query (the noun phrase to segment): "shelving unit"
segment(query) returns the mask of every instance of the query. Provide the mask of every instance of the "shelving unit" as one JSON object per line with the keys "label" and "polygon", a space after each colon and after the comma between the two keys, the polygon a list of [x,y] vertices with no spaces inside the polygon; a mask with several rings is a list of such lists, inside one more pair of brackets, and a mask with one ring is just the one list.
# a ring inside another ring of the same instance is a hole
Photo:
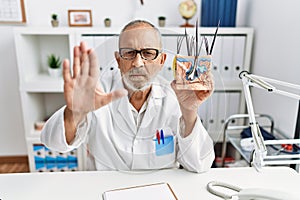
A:
{"label": "shelving unit", "polygon": [[[30,171],[52,171],[57,168],[54,166],[48,165],[41,169],[39,165],[35,161],[36,156],[40,156],[46,160],[46,154],[39,152],[39,155],[34,155],[34,147],[40,144],[40,131],[35,130],[34,125],[37,122],[43,121],[52,114],[56,110],[65,104],[63,96],[63,81],[62,77],[56,78],[50,77],[47,73],[47,57],[49,54],[54,53],[62,58],[71,58],[72,48],[69,48],[75,43],[75,38],[72,30],[66,29],[52,29],[22,28],[17,28],[14,33],[18,66],[22,112],[29,159]],[[55,151],[49,154],[55,155]]]}
{"label": "shelving unit", "polygon": [[[34,123],[47,119],[50,116],[59,108],[65,104],[63,96],[63,77],[53,78],[48,75],[46,61],[49,54],[54,53],[62,58],[69,58],[72,63],[73,47],[83,40],[87,42],[89,46],[95,48],[96,52],[98,53],[102,75],[109,75],[110,72],[117,69],[117,65],[114,59],[114,53],[118,48],[118,35],[121,29],[109,28],[63,28],[17,27],[14,31],[18,68],[23,120],[28,149],[28,154],[31,172],[37,171],[34,159],[33,146],[40,144],[40,132],[34,129]],[[213,62],[214,66],[212,70],[215,78],[215,91],[211,98],[199,109],[199,113],[209,133],[216,142],[221,141],[222,135],[222,126],[226,118],[233,113],[244,113],[245,107],[245,102],[242,93],[242,86],[236,75],[241,71],[250,69],[250,65],[253,34],[253,28],[219,28],[218,36],[213,53]],[[168,58],[161,73],[165,78],[171,81],[173,78],[172,63],[176,50],[176,43],[177,37],[184,34],[184,29],[177,27],[160,28],[163,38],[163,42],[164,50],[167,54]],[[84,170],[84,156],[85,152],[82,148],[77,150],[78,162],[78,168],[75,170]],[[206,36],[210,42],[216,28],[204,28],[200,27],[199,32],[202,36]],[[194,28],[187,28],[188,34],[194,35]]]}

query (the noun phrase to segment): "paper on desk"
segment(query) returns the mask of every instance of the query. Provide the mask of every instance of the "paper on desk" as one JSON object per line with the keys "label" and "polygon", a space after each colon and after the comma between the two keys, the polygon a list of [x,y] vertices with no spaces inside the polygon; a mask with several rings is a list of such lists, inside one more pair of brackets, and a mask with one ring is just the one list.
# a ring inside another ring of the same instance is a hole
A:
{"label": "paper on desk", "polygon": [[160,199],[167,200],[178,200],[173,191],[168,183],[156,183],[158,184],[144,185],[134,187],[124,188],[113,190],[107,191],[103,193],[103,200],[122,200],[126,199],[135,200],[142,200],[140,199],[147,200],[156,200]]}

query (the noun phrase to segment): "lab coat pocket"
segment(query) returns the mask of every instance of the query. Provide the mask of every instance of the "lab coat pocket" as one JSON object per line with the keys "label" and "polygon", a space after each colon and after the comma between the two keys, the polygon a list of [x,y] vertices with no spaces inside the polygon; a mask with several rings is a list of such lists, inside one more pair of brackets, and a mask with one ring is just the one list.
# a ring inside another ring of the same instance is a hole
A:
{"label": "lab coat pocket", "polygon": [[156,156],[161,156],[174,153],[174,137],[172,136],[168,136],[163,139],[163,141],[161,138],[160,143],[158,139],[154,139],[155,143],[155,152]]}
{"label": "lab coat pocket", "polygon": [[176,152],[176,136],[174,136],[172,130],[166,127],[163,127],[165,128],[156,131],[156,134],[152,141],[153,145],[153,153],[152,155],[153,159],[151,159],[150,165],[154,168],[166,168],[173,167],[176,161],[175,150]]}

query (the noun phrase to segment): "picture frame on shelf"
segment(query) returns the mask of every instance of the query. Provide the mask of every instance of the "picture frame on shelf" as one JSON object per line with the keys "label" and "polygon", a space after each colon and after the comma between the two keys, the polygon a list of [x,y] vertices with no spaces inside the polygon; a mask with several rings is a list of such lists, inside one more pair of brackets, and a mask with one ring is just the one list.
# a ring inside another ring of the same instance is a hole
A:
{"label": "picture frame on shelf", "polygon": [[91,10],[68,10],[68,23],[70,27],[88,27],[92,26],[92,15]]}
{"label": "picture frame on shelf", "polygon": [[1,2],[0,11],[0,24],[26,24],[27,20],[26,21],[26,16],[24,0],[13,0],[9,1]]}

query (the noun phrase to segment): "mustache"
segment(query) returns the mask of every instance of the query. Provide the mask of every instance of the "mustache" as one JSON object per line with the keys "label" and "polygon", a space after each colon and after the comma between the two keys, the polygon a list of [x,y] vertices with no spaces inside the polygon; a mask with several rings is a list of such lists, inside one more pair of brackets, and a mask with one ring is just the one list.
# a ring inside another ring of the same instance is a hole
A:
{"label": "mustache", "polygon": [[144,75],[145,76],[149,74],[143,69],[141,68],[134,68],[127,72],[128,74],[129,75]]}

